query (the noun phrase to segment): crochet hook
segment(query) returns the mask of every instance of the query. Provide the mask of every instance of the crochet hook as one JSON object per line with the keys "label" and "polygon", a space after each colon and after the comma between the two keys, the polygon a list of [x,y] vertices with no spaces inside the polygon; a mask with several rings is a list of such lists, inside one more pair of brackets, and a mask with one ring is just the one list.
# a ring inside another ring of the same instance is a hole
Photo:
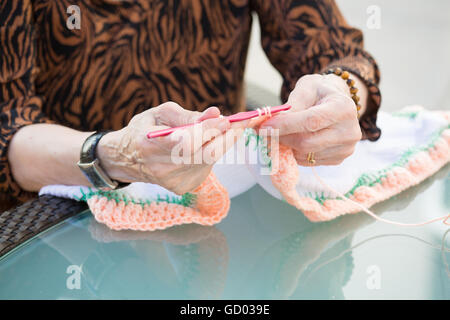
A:
{"label": "crochet hook", "polygon": [[[292,106],[285,104],[280,106],[259,108],[252,111],[242,112],[226,117],[230,122],[237,122],[247,120],[258,117],[268,115],[270,116],[280,112],[289,110]],[[170,134],[177,130],[183,129],[191,126],[195,125],[195,123],[187,125],[149,132],[147,135],[148,139],[165,136]]]}

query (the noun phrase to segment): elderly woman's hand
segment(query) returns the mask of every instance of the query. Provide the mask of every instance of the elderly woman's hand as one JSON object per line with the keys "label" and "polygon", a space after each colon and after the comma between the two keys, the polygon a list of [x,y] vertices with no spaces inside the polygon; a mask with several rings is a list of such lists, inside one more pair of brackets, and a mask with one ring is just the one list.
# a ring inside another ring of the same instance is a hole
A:
{"label": "elderly woman's hand", "polygon": [[[222,148],[217,148],[214,161],[205,161],[206,157],[205,153],[211,144],[221,144],[226,140],[224,135],[232,127],[227,119],[220,117],[220,110],[214,107],[207,109],[204,113],[188,111],[172,101],[138,114],[132,118],[127,127],[121,130],[110,133],[103,137],[98,146],[98,155],[102,165],[110,177],[116,180],[126,182],[148,182],[160,185],[178,194],[182,194],[193,190],[203,182],[210,172],[214,163],[226,151]],[[174,133],[169,136],[147,139],[146,134],[151,131],[180,126],[198,122],[195,126],[184,129],[182,136]],[[179,149],[181,143],[182,159],[192,159],[191,163],[180,163],[180,158],[174,159],[174,148]],[[198,163],[193,163],[196,158]]]}
{"label": "elderly woman's hand", "polygon": [[308,75],[301,78],[297,83],[295,88],[291,93],[287,103],[293,107],[289,112],[275,116],[264,123],[260,128],[268,128],[279,129],[280,143],[289,146],[294,150],[294,154],[298,164],[307,166],[312,165],[307,161],[308,153],[315,152],[315,165],[337,165],[353,153],[356,143],[361,139],[362,135],[358,120],[356,106],[350,95],[348,86],[340,77],[332,75]]}

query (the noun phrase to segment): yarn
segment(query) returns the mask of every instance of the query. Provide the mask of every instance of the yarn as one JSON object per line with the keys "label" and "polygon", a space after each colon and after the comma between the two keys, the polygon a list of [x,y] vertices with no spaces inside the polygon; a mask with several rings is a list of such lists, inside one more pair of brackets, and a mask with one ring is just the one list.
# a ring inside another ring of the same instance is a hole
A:
{"label": "yarn", "polygon": [[227,215],[230,205],[230,199],[227,191],[220,183],[212,172],[203,183],[191,193],[194,195],[192,204],[186,205],[161,201],[142,205],[133,203],[126,204],[125,201],[118,201],[104,197],[94,196],[88,199],[87,202],[95,218],[98,222],[106,224],[110,229],[117,230],[127,229],[134,230],[149,231],[160,230],[177,225],[192,223],[209,226],[220,222]]}
{"label": "yarn", "polygon": [[[392,221],[379,217],[369,209],[373,204],[385,200],[422,181],[443,167],[450,159],[450,113],[442,112],[437,118],[436,114],[424,110],[423,118],[411,127],[407,126],[409,119],[412,124],[419,117],[417,112],[408,111],[396,116],[403,120],[394,119],[386,122],[385,135],[387,144],[373,144],[359,155],[355,150],[355,156],[362,156],[365,166],[372,166],[366,162],[372,161],[375,167],[382,168],[378,173],[368,172],[362,167],[355,185],[351,185],[346,173],[340,176],[347,180],[345,187],[334,188],[329,183],[336,175],[332,170],[341,170],[340,167],[330,169],[322,167],[317,169],[329,177],[330,181],[325,182],[316,171],[316,168],[311,167],[312,175],[307,175],[306,169],[298,166],[291,148],[274,142],[269,148],[264,142],[265,140],[255,134],[247,135],[248,139],[255,136],[257,150],[262,153],[267,153],[272,175],[266,178],[256,177],[249,166],[243,173],[242,167],[232,165],[225,167],[223,171],[214,170],[196,190],[182,196],[178,196],[159,186],[142,183],[136,183],[122,190],[106,192],[85,187],[53,186],[44,187],[40,193],[73,198],[87,202],[96,220],[115,230],[126,229],[148,231],[164,229],[175,225],[194,223],[204,225],[213,225],[225,218],[231,205],[227,187],[233,197],[258,183],[272,195],[283,199],[303,213],[311,221],[327,221],[348,213],[356,213],[362,211],[379,221],[405,227],[421,226],[440,221],[449,226],[450,214],[419,223],[403,223]],[[249,120],[248,127],[256,128],[272,115],[269,106],[254,111],[259,117]],[[396,143],[406,141],[415,147],[400,154]],[[393,130],[400,132],[409,132],[397,141],[397,136]],[[372,157],[372,149],[382,148],[382,152]],[[246,142],[247,149],[252,153],[255,146]],[[254,182],[241,181],[250,174]],[[235,189],[237,183],[244,185],[237,194]],[[380,113],[379,119],[383,125],[386,116]],[[415,134],[421,134],[418,139],[411,139]],[[385,158],[396,151],[397,156]],[[323,191],[333,196],[323,195]],[[230,177],[239,175],[240,179]]]}
{"label": "yarn", "polygon": [[330,186],[317,174],[313,167],[311,169],[314,175],[319,182],[327,189],[334,193],[338,196],[345,199],[353,204],[357,206],[363,211],[375,219],[381,222],[394,225],[407,227],[411,227],[422,226],[442,220],[445,225],[450,225],[450,214],[438,217],[424,222],[418,223],[403,223],[397,222],[382,218],[378,216],[374,213],[364,206],[357,202],[352,200]]}
{"label": "yarn", "polygon": [[[298,182],[299,174],[296,161],[292,149],[281,144],[273,147],[279,147],[278,155],[279,162],[276,173],[271,176],[272,183],[281,193],[287,202],[300,210],[303,210],[302,200],[295,188]],[[311,169],[315,178],[325,189],[353,204],[376,220],[389,224],[406,227],[411,227],[422,226],[442,220],[445,225],[450,225],[450,214],[442,216],[426,221],[419,223],[402,223],[388,220],[378,216],[363,205],[349,198],[326,183],[317,173],[313,166]]]}

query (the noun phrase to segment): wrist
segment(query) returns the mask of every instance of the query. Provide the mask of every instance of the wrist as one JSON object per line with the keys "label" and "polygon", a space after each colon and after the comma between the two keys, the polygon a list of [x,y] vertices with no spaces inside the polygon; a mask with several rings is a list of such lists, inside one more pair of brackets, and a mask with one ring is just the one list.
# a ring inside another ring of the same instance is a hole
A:
{"label": "wrist", "polygon": [[[344,70],[340,68],[332,68],[322,74],[325,75],[336,76],[341,79],[341,83],[345,83],[347,87],[348,92],[356,107],[358,118],[358,120],[365,111],[367,102],[367,89],[365,85],[361,82],[359,78],[348,71]],[[342,84],[338,86],[342,89]]]}
{"label": "wrist", "polygon": [[341,93],[351,98],[352,96],[346,83],[341,77],[333,73],[328,74],[324,75],[325,78],[332,82],[335,88]]}
{"label": "wrist", "polygon": [[99,161],[100,165],[107,175],[113,180],[121,182],[132,182],[130,178],[125,174],[124,169],[123,162],[121,159],[121,155],[119,151],[121,136],[121,131],[112,131],[103,136],[97,145],[96,154]]}

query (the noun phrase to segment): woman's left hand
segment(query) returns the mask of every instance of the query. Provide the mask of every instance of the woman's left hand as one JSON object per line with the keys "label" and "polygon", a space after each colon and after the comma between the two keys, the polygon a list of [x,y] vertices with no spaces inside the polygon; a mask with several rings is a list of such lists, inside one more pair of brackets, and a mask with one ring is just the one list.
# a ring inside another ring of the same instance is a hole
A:
{"label": "woman's left hand", "polygon": [[333,75],[321,75],[315,74],[304,76],[298,81],[287,102],[293,108],[288,112],[277,115],[263,123],[260,129],[279,129],[280,143],[292,148],[296,159],[299,165],[309,166],[312,164],[307,161],[308,153],[314,152],[315,165],[337,165],[353,153],[356,143],[361,140],[362,134],[358,119],[356,106],[350,95],[348,86],[340,77]]}

